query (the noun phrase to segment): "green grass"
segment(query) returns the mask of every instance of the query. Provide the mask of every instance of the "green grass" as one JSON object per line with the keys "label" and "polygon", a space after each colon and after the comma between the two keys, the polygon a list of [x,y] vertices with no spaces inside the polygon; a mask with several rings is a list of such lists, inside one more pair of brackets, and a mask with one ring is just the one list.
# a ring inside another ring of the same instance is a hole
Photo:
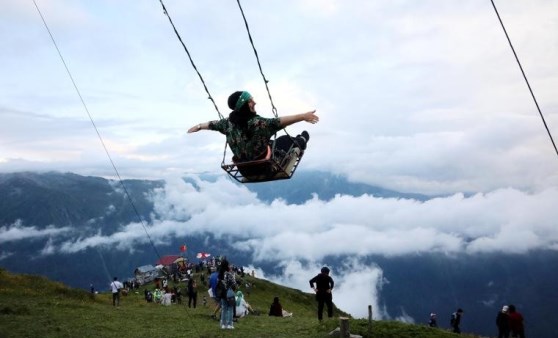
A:
{"label": "green grass", "polygon": [[[187,297],[183,297],[182,304],[167,307],[152,303],[146,303],[143,298],[143,288],[136,293],[121,297],[121,306],[117,308],[112,306],[112,296],[108,293],[97,294],[94,298],[85,290],[73,289],[39,276],[12,274],[0,268],[0,337],[149,337],[325,337],[339,325],[337,317],[348,315],[335,308],[334,318],[319,323],[316,317],[316,303],[313,295],[247,276],[248,281],[256,283],[249,296],[243,288],[246,299],[254,309],[261,311],[261,316],[249,316],[239,319],[234,330],[220,330],[218,321],[211,319],[212,304],[209,298],[207,307],[202,306],[202,298],[206,293],[206,288],[199,286],[198,307],[194,309],[187,308]],[[474,337],[465,335],[456,335],[440,329],[434,329],[420,325],[411,325],[393,321],[373,321],[370,336],[368,321],[361,319],[350,319],[351,333],[373,338],[429,338]],[[283,307],[294,314],[292,318],[267,317],[268,310],[274,296],[279,296]]]}

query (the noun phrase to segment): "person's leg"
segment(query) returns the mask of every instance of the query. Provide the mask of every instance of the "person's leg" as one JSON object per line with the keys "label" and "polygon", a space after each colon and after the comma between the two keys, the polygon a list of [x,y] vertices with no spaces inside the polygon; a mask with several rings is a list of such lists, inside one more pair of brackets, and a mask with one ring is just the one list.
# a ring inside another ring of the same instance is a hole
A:
{"label": "person's leg", "polygon": [[226,322],[226,299],[221,299],[221,309],[220,324],[222,329],[226,327],[227,323]]}
{"label": "person's leg", "polygon": [[333,310],[332,295],[327,293],[326,298],[327,296],[326,301],[328,316],[330,319],[333,315]]}
{"label": "person's leg", "polygon": [[112,295],[113,302],[113,306],[116,306],[116,295],[114,292]]}
{"label": "person's leg", "polygon": [[214,310],[213,315],[216,319],[217,312],[220,310],[221,307],[221,305],[220,301],[215,298],[213,298],[215,302],[215,306]]}
{"label": "person's leg", "polygon": [[228,323],[229,327],[233,327],[233,312],[234,306],[229,305],[228,308]]}
{"label": "person's leg", "polygon": [[318,299],[318,319],[321,321],[323,318],[324,300],[323,296],[320,296]]}
{"label": "person's leg", "polygon": [[309,135],[306,131],[302,131],[301,135],[297,135],[296,137],[291,137],[287,135],[279,136],[281,137],[276,138],[275,143],[275,148],[286,152],[293,146],[298,147],[303,150],[305,150],[307,146],[309,139]]}

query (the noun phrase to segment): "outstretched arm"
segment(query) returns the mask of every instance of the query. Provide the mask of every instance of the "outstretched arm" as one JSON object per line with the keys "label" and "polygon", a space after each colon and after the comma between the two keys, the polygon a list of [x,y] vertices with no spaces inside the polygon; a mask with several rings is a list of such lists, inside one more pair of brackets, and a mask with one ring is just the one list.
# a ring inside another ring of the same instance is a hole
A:
{"label": "outstretched arm", "polygon": [[316,110],[314,110],[305,113],[285,116],[281,117],[280,118],[281,127],[286,127],[295,123],[297,123],[303,121],[314,124],[318,122],[319,121],[319,117],[315,114]]}
{"label": "outstretched arm", "polygon": [[186,132],[191,133],[197,132],[203,129],[208,129],[209,123],[210,122],[204,122],[206,123],[201,123],[194,126],[187,130],[189,131]]}

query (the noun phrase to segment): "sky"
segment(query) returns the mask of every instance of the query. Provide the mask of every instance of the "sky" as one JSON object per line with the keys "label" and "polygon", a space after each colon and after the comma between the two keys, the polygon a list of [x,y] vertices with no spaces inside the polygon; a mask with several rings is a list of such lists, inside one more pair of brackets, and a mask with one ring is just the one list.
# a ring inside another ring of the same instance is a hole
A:
{"label": "sky", "polygon": [[[199,173],[219,173],[224,150],[224,136],[213,132],[185,133],[194,124],[219,118],[158,0],[86,1],[36,0],[78,89],[79,96],[32,1],[0,0],[0,70],[0,172],[51,170],[116,178],[107,151],[123,178],[167,179],[167,186],[152,197],[160,217],[151,223],[150,234],[158,240],[210,229],[238,237],[237,248],[253,252],[255,263],[272,256],[280,259],[285,274],[268,277],[306,290],[308,277],[295,274],[301,269],[318,271],[329,255],[401,255],[435,251],[450,253],[528,252],[535,249],[558,250],[558,212],[553,202],[558,200],[558,159],[490,1],[287,0],[241,1],[278,115],[287,115],[316,109],[321,121],[315,125],[300,123],[287,128],[290,135],[307,129],[312,137],[299,170],[320,170],[346,176],[352,181],[400,191],[439,196],[428,201],[339,196],[328,202],[317,196],[301,205],[290,205],[281,200],[265,203],[245,188],[222,177],[215,182],[199,182],[200,190],[178,179],[186,175],[196,178]],[[248,90],[254,95],[259,115],[272,117],[271,106],[236,1],[168,1],[164,3],[221,113],[227,115],[226,99],[235,90]],[[552,135],[558,134],[558,2],[550,0],[508,0],[495,2]],[[127,224],[114,234],[62,241],[72,229],[55,227],[40,230],[26,223],[0,226],[1,241],[43,236],[51,239],[42,253],[73,252],[97,245],[114,245],[128,251],[144,234],[139,224]],[[362,295],[349,290],[367,290],[370,302],[375,303],[383,281],[381,267],[363,266],[356,260],[336,269],[343,308],[365,317]],[[280,215],[262,228],[258,217],[245,218],[248,211],[253,215]],[[238,226],[224,229],[220,224],[233,221]],[[0,260],[10,253],[0,252]]]}

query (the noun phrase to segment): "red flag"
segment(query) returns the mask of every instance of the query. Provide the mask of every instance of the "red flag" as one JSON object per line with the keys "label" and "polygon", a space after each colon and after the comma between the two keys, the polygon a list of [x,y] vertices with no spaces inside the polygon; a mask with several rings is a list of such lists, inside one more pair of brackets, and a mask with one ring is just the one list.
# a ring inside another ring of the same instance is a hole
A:
{"label": "red flag", "polygon": [[187,246],[185,244],[181,246],[180,245],[180,250],[181,252],[185,252],[187,250]]}

